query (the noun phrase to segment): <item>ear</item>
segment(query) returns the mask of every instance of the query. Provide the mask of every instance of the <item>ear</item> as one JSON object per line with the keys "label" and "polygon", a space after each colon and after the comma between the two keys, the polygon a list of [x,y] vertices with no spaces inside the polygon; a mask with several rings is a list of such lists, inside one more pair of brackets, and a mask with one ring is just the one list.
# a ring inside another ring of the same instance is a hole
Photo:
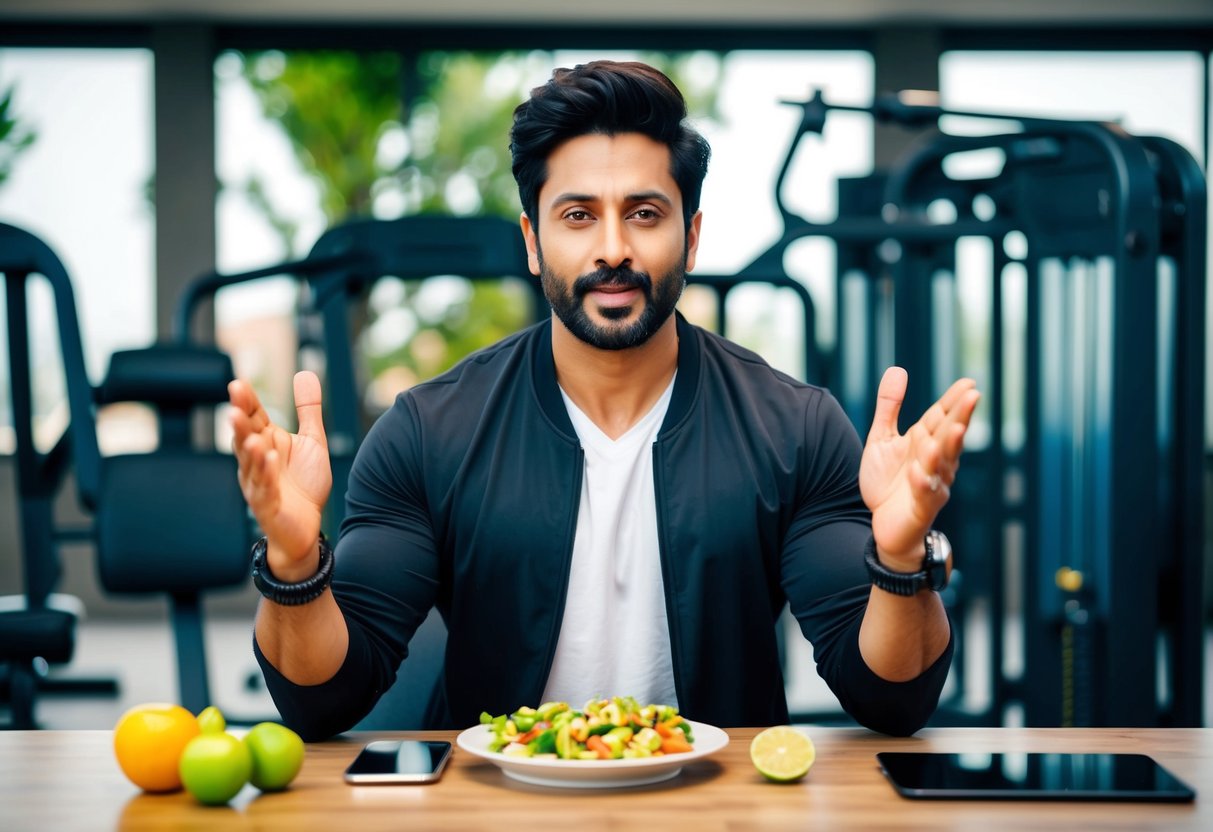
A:
{"label": "ear", "polygon": [[695,265],[701,225],[703,215],[701,211],[697,211],[693,216],[686,232],[687,259],[686,264],[686,271],[693,271]]}
{"label": "ear", "polygon": [[520,216],[520,225],[527,251],[528,265],[531,275],[540,276],[539,252],[537,237],[537,230],[533,225],[528,215],[524,211]]}

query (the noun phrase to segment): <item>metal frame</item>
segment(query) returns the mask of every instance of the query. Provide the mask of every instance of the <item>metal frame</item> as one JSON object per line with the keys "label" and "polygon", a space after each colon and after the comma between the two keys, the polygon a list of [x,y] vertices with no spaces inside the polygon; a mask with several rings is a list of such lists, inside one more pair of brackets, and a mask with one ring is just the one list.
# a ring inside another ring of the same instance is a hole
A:
{"label": "metal frame", "polygon": [[[1201,484],[1204,321],[1204,184],[1189,154],[1169,141],[1131,137],[1118,128],[1087,122],[1018,118],[1024,132],[1005,136],[957,137],[934,133],[921,140],[888,177],[844,185],[839,220],[823,224],[806,223],[783,210],[786,234],[755,263],[777,263],[789,243],[806,236],[825,236],[839,243],[839,345],[831,360],[831,383],[839,385],[858,354],[867,376],[843,404],[860,426],[872,410],[876,373],[894,360],[911,370],[905,413],[919,414],[950,379],[937,377],[940,354],[960,347],[934,336],[945,323],[933,297],[935,275],[956,277],[954,243],[963,236],[983,236],[993,243],[991,386],[992,434],[988,448],[966,456],[965,471],[940,522],[958,539],[957,551],[977,553],[973,571],[962,561],[967,588],[953,597],[959,635],[974,599],[988,599],[993,701],[984,713],[966,712],[958,695],[936,720],[1000,724],[1008,707],[1022,705],[1029,724],[1196,725],[1201,724]],[[1013,229],[1028,238],[1027,445],[1022,453],[1005,451],[1000,430],[1004,411],[1002,272],[1010,262],[1001,241]],[[1026,667],[1023,677],[1009,679],[1003,671],[1005,537],[1011,527],[1025,528],[1024,571]],[[1000,148],[1009,159],[1003,172],[990,180],[953,181],[942,170],[942,160],[952,153],[984,147]],[[842,275],[850,270],[864,274],[863,333],[848,332],[850,313]],[[917,123],[945,112],[880,100],[871,110],[875,117]],[[806,102],[798,139],[821,130],[829,109],[819,96]],[[943,195],[959,207],[955,222],[934,225],[926,219],[927,205]],[[999,213],[988,221],[975,220],[970,206],[978,192],[992,196]],[[1049,263],[1102,257],[1099,270],[1045,268]],[[1158,279],[1162,256],[1176,262],[1172,281]],[[1011,480],[1029,484],[1027,499],[1006,495]],[[1164,664],[1162,701],[1154,668],[1160,657]],[[1174,374],[1159,356],[1183,356]],[[959,651],[957,676],[963,680],[964,650]],[[1094,374],[1079,360],[1088,356],[1096,360]],[[1161,588],[1171,606],[1159,609]]]}
{"label": "metal frame", "polygon": [[[62,573],[58,547],[67,542],[88,539],[88,531],[56,526],[54,500],[65,482],[70,465],[74,467],[82,501],[96,497],[100,476],[100,457],[95,435],[73,420],[47,453],[40,452],[34,440],[32,402],[32,364],[27,310],[29,277],[41,274],[51,289],[66,376],[75,372],[86,378],[83,351],[72,286],[60,260],[48,246],[28,233],[0,223],[0,277],[4,281],[11,402],[17,443],[15,451],[21,548],[21,567],[26,609],[32,611],[47,610]],[[118,688],[112,679],[49,680],[35,671],[35,666],[17,666],[16,662],[7,672],[14,728],[34,728],[33,702],[37,691],[112,695]],[[68,384],[69,409],[92,406],[85,392]]]}
{"label": "metal frame", "polygon": [[[61,575],[60,547],[67,542],[95,542],[96,525],[81,528],[65,526],[56,519],[54,501],[65,486],[69,469],[73,474],[80,504],[95,515],[102,507],[102,458],[97,442],[94,406],[98,398],[87,374],[73,288],[62,262],[44,242],[24,230],[0,223],[0,273],[5,283],[7,328],[12,401],[17,440],[18,499],[21,516],[23,579],[27,606],[32,609],[44,608]],[[69,406],[69,422],[63,433],[47,453],[39,452],[33,435],[33,396],[27,283],[37,274],[47,281],[53,296],[58,345]],[[199,591],[190,590],[168,592],[176,653],[179,694],[183,703],[195,712],[210,704]],[[38,680],[38,687],[58,692],[115,693],[117,688],[113,680]]]}

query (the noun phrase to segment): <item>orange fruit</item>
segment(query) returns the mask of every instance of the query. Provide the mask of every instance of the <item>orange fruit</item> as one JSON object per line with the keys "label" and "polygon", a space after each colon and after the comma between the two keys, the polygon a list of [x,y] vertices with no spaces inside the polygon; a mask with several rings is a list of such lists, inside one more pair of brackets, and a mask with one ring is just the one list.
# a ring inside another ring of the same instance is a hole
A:
{"label": "orange fruit", "polygon": [[120,718],[114,729],[114,752],[120,767],[127,778],[147,792],[166,792],[182,789],[178,765],[182,752],[189,741],[200,733],[198,721],[189,711],[179,705],[156,703],[135,706]]}

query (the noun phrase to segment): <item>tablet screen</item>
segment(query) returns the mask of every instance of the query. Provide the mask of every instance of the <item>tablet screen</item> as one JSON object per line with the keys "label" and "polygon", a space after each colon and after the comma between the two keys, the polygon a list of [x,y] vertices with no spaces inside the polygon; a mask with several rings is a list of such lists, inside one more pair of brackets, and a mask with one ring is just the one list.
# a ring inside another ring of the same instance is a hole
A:
{"label": "tablet screen", "polygon": [[1196,797],[1194,791],[1148,756],[1137,754],[949,753],[880,752],[876,756],[883,771],[898,792],[905,797],[943,799],[1112,800],[1153,801],[1191,801]]}

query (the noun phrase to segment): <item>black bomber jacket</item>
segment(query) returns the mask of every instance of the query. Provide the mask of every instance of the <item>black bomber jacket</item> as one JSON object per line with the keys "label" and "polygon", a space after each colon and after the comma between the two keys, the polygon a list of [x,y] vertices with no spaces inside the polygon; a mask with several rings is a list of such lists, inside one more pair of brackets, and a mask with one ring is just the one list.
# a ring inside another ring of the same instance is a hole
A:
{"label": "black bomber jacket", "polygon": [[[369,432],[353,463],[332,588],[350,630],[346,662],[330,681],[302,687],[284,678],[255,650],[284,721],[308,739],[324,738],[354,726],[393,682],[412,634],[435,603],[449,630],[441,692],[431,710],[431,727],[467,727],[483,712],[501,713],[540,703],[561,627],[580,498],[583,456],[556,381],[549,321],[542,322],[466,359],[444,375],[403,392]],[[855,431],[830,393],[771,369],[760,357],[678,317],[678,371],[669,409],[653,448],[659,541],[677,701],[687,718],[722,726],[760,726],[783,723],[789,719],[774,624],[786,602],[813,646],[818,670],[849,715],[874,730],[902,736],[918,730],[935,709],[950,663],[952,644],[932,667],[912,681],[893,683],[872,674],[859,653],[858,632],[870,589],[862,558],[871,523],[856,484],[862,448]]]}

